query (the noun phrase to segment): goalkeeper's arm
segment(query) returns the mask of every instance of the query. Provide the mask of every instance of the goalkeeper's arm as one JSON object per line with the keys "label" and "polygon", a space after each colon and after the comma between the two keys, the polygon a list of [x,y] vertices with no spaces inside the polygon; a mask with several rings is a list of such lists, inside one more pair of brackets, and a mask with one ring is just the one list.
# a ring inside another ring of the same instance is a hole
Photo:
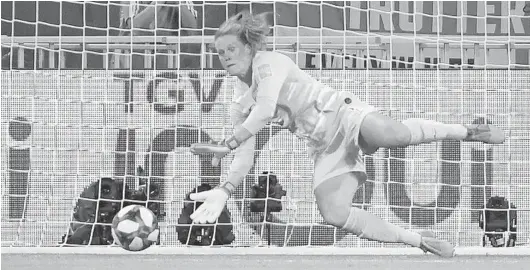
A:
{"label": "goalkeeper's arm", "polygon": [[[190,194],[190,199],[198,201],[203,201],[204,203],[196,209],[190,217],[195,223],[212,223],[218,218],[226,204],[227,200],[233,192],[242,181],[253,165],[255,140],[254,136],[252,136],[240,144],[240,146],[235,152],[234,158],[231,164],[228,179],[217,188],[212,190]],[[236,109],[232,106],[231,114],[236,113],[232,121],[236,127],[245,120],[245,115],[240,111]],[[221,146],[221,149],[224,148],[228,150],[227,146]],[[221,150],[220,154],[223,154],[224,150]],[[207,145],[205,149],[210,148]],[[212,146],[218,148],[220,146]]]}
{"label": "goalkeeper's arm", "polygon": [[257,88],[256,103],[247,118],[235,106],[231,110],[231,118],[235,128],[233,136],[226,140],[226,146],[232,150],[236,150],[227,181],[222,184],[222,187],[226,188],[230,195],[244,178],[251,168],[254,162],[254,154],[255,140],[254,135],[266,125],[271,120],[275,113],[280,92],[289,72],[286,69],[289,65],[285,63],[283,58],[278,58],[274,57],[273,59],[264,59],[260,58],[254,59],[253,75],[257,81]]}
{"label": "goalkeeper's arm", "polygon": [[240,183],[241,183],[252,167],[254,163],[254,157],[255,137],[253,136],[241,144],[239,148],[235,150],[235,154],[230,166],[230,170],[228,174],[227,180],[221,184],[221,188],[224,188],[230,196]]}
{"label": "goalkeeper's arm", "polygon": [[274,64],[270,63],[265,63],[257,66],[253,71],[257,75],[258,83],[256,100],[256,104],[248,116],[241,125],[235,128],[233,136],[226,140],[227,146],[232,150],[240,146],[245,141],[256,134],[260,130],[274,117],[280,92],[287,76],[288,71],[281,67],[281,61]]}
{"label": "goalkeeper's arm", "polygon": [[[228,174],[227,180],[221,184],[221,188],[225,189],[230,196],[240,183],[241,183],[252,167],[254,163],[255,137],[251,136],[250,138],[241,143],[241,145],[235,150],[233,159],[230,166],[230,170]],[[246,118],[244,114],[240,112],[237,108],[233,107],[232,106],[230,115],[232,122],[235,128],[239,128]]]}

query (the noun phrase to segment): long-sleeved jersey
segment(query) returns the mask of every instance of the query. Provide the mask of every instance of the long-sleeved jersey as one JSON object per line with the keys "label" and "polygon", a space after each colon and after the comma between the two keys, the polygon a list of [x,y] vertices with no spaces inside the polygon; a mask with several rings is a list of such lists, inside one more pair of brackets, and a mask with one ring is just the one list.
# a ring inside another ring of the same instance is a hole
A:
{"label": "long-sleeved jersey", "polygon": [[[252,61],[252,83],[250,87],[239,79],[236,84],[231,109],[231,119],[235,129],[242,127],[254,135],[269,122],[281,121],[282,126],[287,128],[298,137],[306,140],[311,155],[327,147],[331,139],[335,135],[337,122],[341,120],[339,107],[344,103],[346,93],[334,90],[322,84],[302,70],[288,57],[280,53],[272,52],[258,52]],[[243,142],[236,150],[231,166],[228,180],[232,179],[239,183],[253,166],[255,140],[254,136]]]}

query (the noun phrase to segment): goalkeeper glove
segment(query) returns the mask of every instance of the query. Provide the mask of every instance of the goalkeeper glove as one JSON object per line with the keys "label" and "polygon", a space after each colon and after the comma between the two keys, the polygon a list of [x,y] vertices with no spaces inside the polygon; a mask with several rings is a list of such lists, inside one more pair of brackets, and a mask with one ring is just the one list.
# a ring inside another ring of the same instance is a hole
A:
{"label": "goalkeeper glove", "polygon": [[214,155],[212,159],[212,165],[215,167],[219,166],[220,160],[225,156],[232,150],[226,145],[225,140],[223,140],[219,142],[210,141],[207,143],[200,143],[192,144],[190,148],[191,152],[195,154],[209,154],[213,153]]}
{"label": "goalkeeper glove", "polygon": [[229,197],[229,191],[225,188],[221,187],[210,190],[198,193],[194,193],[190,194],[190,199],[195,201],[199,201],[203,202],[202,205],[197,208],[190,217],[194,222],[202,224],[207,223],[214,223],[218,218],[222,212],[224,208]]}

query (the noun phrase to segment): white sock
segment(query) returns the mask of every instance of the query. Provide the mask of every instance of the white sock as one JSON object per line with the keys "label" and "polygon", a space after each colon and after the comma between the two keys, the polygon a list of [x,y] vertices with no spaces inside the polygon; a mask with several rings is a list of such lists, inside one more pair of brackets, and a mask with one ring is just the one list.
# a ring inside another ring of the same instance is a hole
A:
{"label": "white sock", "polygon": [[430,120],[420,119],[414,119],[408,119],[402,122],[409,128],[411,134],[410,145],[414,145],[424,143],[429,143],[434,141],[438,141],[447,139],[458,140],[462,140],[466,138],[468,134],[468,131],[466,127],[460,124],[446,124]]}
{"label": "white sock", "polygon": [[404,243],[416,247],[420,247],[421,241],[421,234],[406,230],[396,225],[390,223],[364,210],[358,208],[352,207],[350,213],[346,222],[342,229],[355,234],[359,237],[382,242],[393,243]]}

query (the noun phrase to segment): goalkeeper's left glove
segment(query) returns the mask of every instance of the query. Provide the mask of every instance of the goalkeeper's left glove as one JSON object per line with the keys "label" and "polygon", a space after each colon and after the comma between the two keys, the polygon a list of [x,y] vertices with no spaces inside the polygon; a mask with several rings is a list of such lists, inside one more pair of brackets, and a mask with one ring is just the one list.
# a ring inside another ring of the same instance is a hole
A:
{"label": "goalkeeper's left glove", "polygon": [[214,223],[220,215],[224,208],[229,197],[230,192],[226,188],[222,187],[219,187],[214,189],[198,193],[194,193],[190,194],[190,199],[197,201],[203,201],[202,205],[197,208],[190,217],[194,222],[202,224],[207,223]]}
{"label": "goalkeeper's left glove", "polygon": [[192,144],[190,148],[191,152],[195,154],[211,154],[213,153],[214,155],[212,159],[212,166],[216,167],[219,166],[221,159],[228,154],[231,150],[225,143],[225,140],[221,140],[223,141],[217,142],[211,141],[207,143],[200,143]]}

